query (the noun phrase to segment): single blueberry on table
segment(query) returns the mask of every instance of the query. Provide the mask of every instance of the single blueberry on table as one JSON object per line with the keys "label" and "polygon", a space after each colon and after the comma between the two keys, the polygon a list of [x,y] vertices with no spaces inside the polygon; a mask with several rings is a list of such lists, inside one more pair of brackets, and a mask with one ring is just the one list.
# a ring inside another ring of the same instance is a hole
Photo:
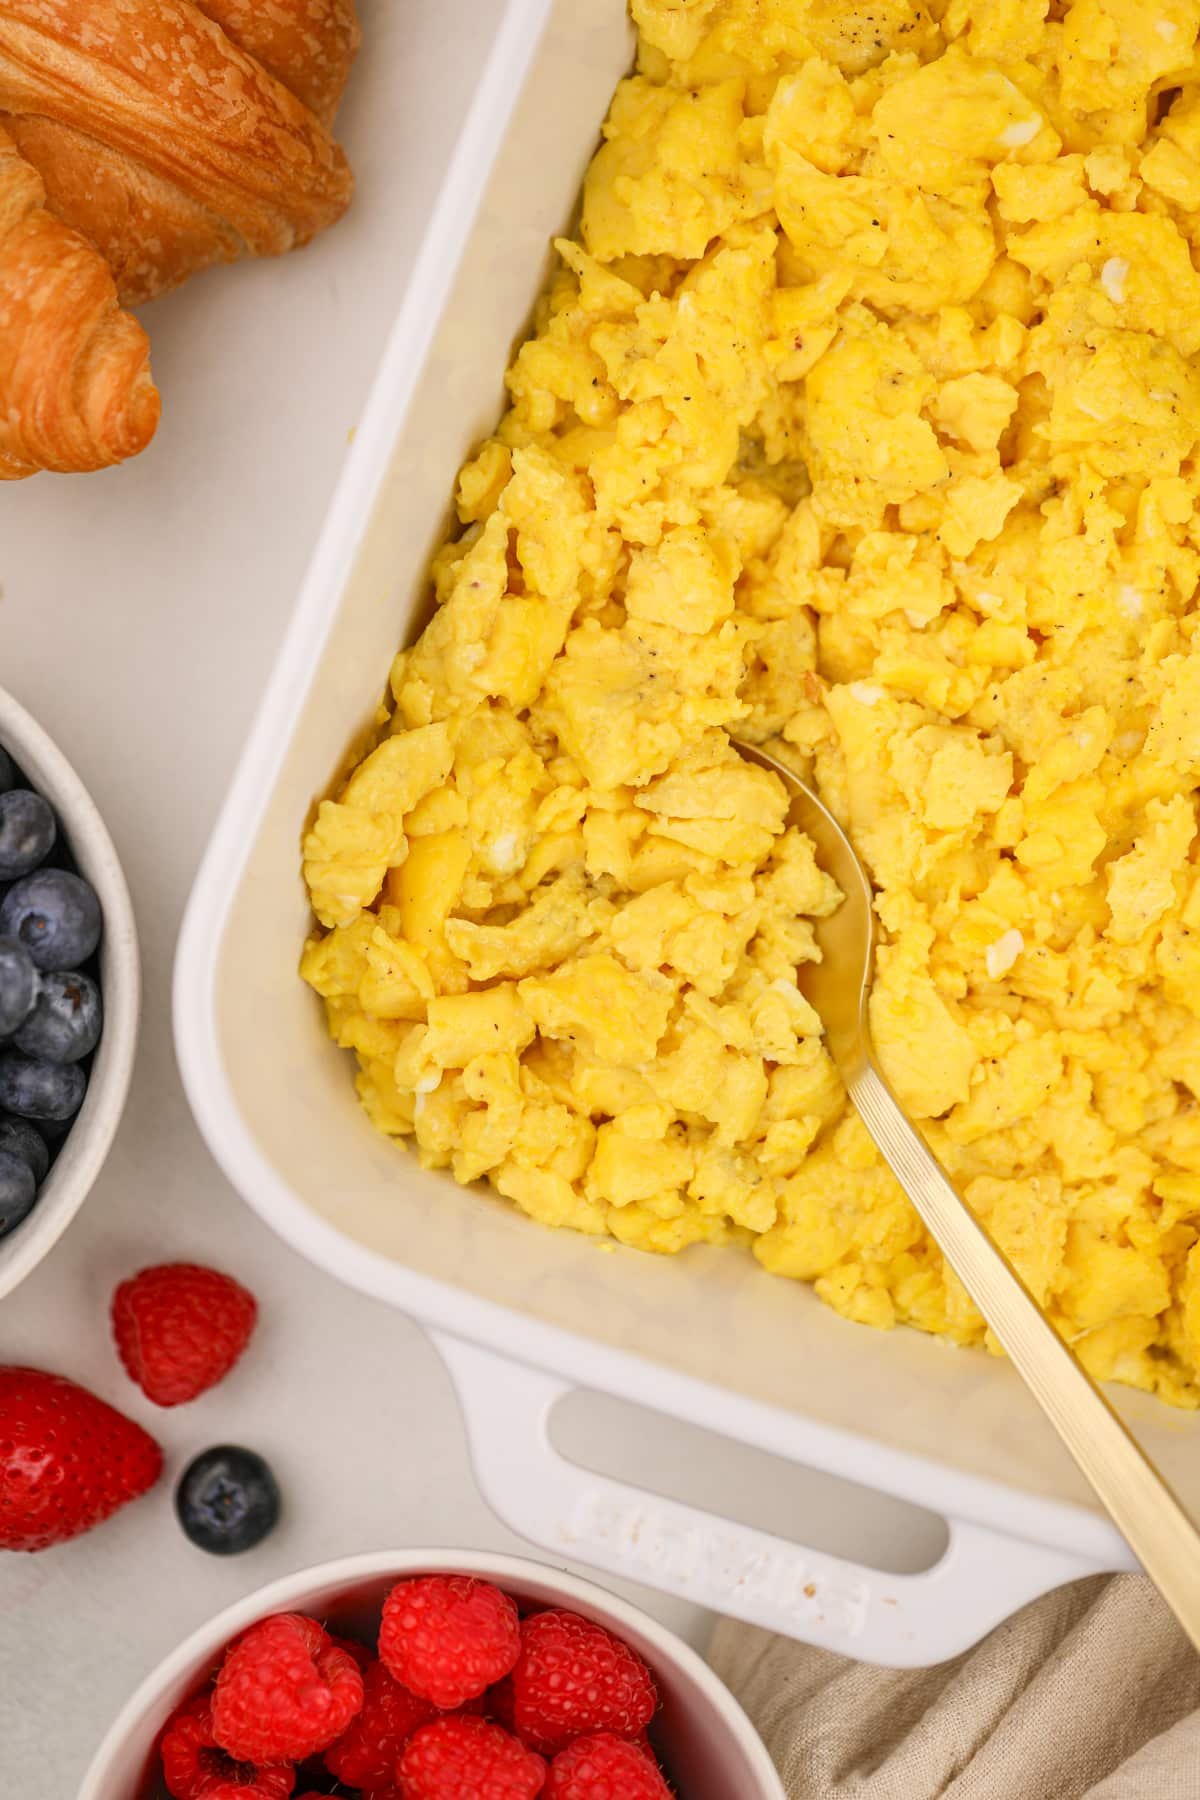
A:
{"label": "single blueberry on table", "polygon": [[0,1239],[12,1231],[31,1212],[36,1199],[38,1183],[28,1163],[13,1151],[0,1148]]}
{"label": "single blueberry on table", "polygon": [[238,1446],[221,1445],[201,1453],[185,1469],[176,1490],[175,1505],[182,1528],[189,1539],[200,1548],[215,1555],[236,1555],[254,1547],[271,1532],[278,1520],[281,1508],[280,1493],[270,1467],[259,1455]]}
{"label": "single blueberry on table", "polygon": [[57,829],[53,810],[42,796],[28,789],[14,788],[0,794],[0,878],[13,879],[29,874],[43,862],[54,845]]}
{"label": "single blueberry on table", "polygon": [[38,972],[27,949],[15,939],[0,937],[0,1039],[11,1036],[24,1022],[33,1010],[38,998],[39,979]]}
{"label": "single blueberry on table", "polygon": [[90,1053],[99,1041],[102,1028],[102,1004],[98,985],[84,973],[52,972],[42,975],[34,1006],[13,1036],[14,1047],[28,1055],[62,1063],[76,1062]]}
{"label": "single blueberry on table", "polygon": [[102,929],[102,915],[99,900],[86,880],[68,871],[45,868],[16,881],[0,902],[0,935],[15,937],[28,950],[39,970],[50,971],[77,968],[91,956],[99,943]]}
{"label": "single blueberry on table", "polygon": [[0,1109],[33,1121],[61,1121],[73,1118],[82,1104],[87,1086],[86,1074],[77,1064],[59,1064],[40,1058],[32,1058],[11,1050],[0,1053]]}
{"label": "single blueberry on table", "polygon": [[8,791],[17,783],[17,774],[11,758],[4,749],[0,746],[0,794]]}
{"label": "single blueberry on table", "polygon": [[24,1119],[0,1117],[0,1151],[6,1151],[17,1155],[29,1165],[39,1188],[47,1175],[50,1161],[49,1151],[43,1137],[33,1125]]}

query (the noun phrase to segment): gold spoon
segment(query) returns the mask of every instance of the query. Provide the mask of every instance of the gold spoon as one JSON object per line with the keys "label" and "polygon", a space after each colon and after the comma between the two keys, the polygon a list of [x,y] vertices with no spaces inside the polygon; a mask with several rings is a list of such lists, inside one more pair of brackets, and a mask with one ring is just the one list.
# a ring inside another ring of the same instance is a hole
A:
{"label": "gold spoon", "polygon": [[792,794],[791,821],[813,841],[820,865],[837,881],[845,900],[831,916],[814,924],[822,959],[804,969],[804,992],[824,1024],[827,1046],[859,1115],[902,1187],[1012,1362],[1196,1648],[1200,1650],[1200,1532],[1064,1340],[1057,1333],[1005,1256],[992,1242],[900,1106],[876,1063],[869,1030],[868,1003],[874,968],[876,935],[872,885],[848,838],[822,802],[791,769],[752,745],[733,739],[740,755],[780,776]]}

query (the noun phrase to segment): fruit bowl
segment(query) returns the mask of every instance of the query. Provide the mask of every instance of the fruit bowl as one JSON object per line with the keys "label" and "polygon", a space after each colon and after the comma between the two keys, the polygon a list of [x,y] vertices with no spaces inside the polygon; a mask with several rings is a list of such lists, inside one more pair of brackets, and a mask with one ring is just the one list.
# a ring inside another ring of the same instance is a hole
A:
{"label": "fruit bowl", "polygon": [[133,1068],[140,1008],[140,965],[135,922],[129,892],[115,848],[97,808],[77,773],[47,734],[12,696],[0,687],[0,743],[27,782],[50,803],[74,867],[96,893],[103,911],[104,927],[97,957],[104,1009],[103,1032],[92,1059],[86,1095],[49,1168],[31,1213],[0,1242],[0,1297],[12,1291],[47,1254],[81,1206],[101,1170],[123,1112]]}
{"label": "fruit bowl", "polygon": [[473,1551],[425,1550],[370,1553],[306,1569],[256,1592],[197,1630],[149,1675],[118,1716],[82,1781],[76,1800],[170,1800],[156,1770],[157,1738],[172,1711],[212,1673],[229,1641],[261,1618],[280,1612],[307,1612],[348,1636],[374,1637],[385,1596],[396,1581],[413,1575],[451,1573],[477,1576],[499,1585],[524,1608],[565,1607],[606,1628],[638,1652],[652,1668],[663,1702],[652,1732],[656,1748],[682,1800],[784,1800],[784,1790],[763,1745],[734,1698],[695,1652],[648,1615],[584,1580],[537,1562]]}

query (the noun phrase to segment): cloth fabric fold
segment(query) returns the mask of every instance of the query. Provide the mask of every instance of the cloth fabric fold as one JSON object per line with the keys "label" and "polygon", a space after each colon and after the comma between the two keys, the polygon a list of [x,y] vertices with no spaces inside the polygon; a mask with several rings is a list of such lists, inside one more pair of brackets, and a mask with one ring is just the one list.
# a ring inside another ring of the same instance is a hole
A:
{"label": "cloth fabric fold", "polygon": [[968,1652],[931,1669],[884,1670],[726,1620],[717,1625],[709,1660],[749,1713],[779,1768],[789,1800],[1200,1800],[1200,1660],[1151,1583],[1141,1575],[1096,1576],[1061,1588],[1028,1605]]}

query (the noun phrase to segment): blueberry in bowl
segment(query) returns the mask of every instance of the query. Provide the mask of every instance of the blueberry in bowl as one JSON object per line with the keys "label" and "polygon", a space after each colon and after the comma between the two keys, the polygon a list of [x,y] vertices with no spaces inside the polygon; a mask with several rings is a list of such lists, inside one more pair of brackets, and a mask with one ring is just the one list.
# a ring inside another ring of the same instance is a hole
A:
{"label": "blueberry in bowl", "polygon": [[32,1210],[37,1198],[38,1182],[30,1161],[12,1150],[0,1149],[0,1235],[6,1235],[22,1223]]}
{"label": "blueberry in bowl", "polygon": [[28,950],[14,939],[0,935],[0,1043],[10,1038],[32,1014],[39,998],[39,978],[37,969]]}
{"label": "blueberry in bowl", "polygon": [[70,764],[30,714],[0,687],[0,1296],[8,1292],[40,1261],[78,1210],[102,1167],[123,1110],[132,1070],[140,1001],[140,971],[132,905],[116,851],[96,806]]}
{"label": "blueberry in bowl", "polygon": [[0,1051],[0,1107],[6,1108],[18,1118],[34,1123],[61,1124],[73,1119],[81,1107],[87,1086],[86,1075],[77,1065],[22,1055],[18,1052]]}
{"label": "blueberry in bowl", "polygon": [[28,874],[43,864],[53,848],[57,837],[57,824],[52,807],[42,795],[31,789],[15,785],[19,778],[10,758],[6,758],[9,784],[7,791],[0,792],[0,880],[11,880]]}
{"label": "blueberry in bowl", "polygon": [[45,1058],[60,1064],[74,1064],[91,1054],[99,1042],[102,1029],[102,1002],[100,988],[92,977],[80,971],[51,971],[41,976],[34,1004],[12,1035],[13,1046],[28,1056]]}
{"label": "blueberry in bowl", "polygon": [[50,1164],[50,1152],[44,1138],[30,1122],[19,1118],[0,1117],[0,1152],[16,1155],[28,1165],[38,1187],[46,1178]]}
{"label": "blueberry in bowl", "polygon": [[87,880],[67,869],[38,868],[13,883],[0,903],[0,933],[21,944],[39,970],[54,971],[84,964],[98,948],[103,928],[103,913],[97,896]]}

